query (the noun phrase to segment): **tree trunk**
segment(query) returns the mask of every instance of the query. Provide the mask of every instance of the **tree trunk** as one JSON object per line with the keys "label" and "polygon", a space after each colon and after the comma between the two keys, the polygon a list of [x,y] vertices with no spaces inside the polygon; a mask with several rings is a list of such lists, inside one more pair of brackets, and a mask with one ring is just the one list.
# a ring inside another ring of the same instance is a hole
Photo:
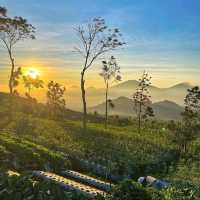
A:
{"label": "tree trunk", "polygon": [[105,129],[107,129],[108,121],[108,81],[106,84],[106,93],[105,97],[106,99],[106,103],[105,116]]}
{"label": "tree trunk", "polygon": [[141,118],[142,106],[140,102],[139,106],[139,110],[138,121],[138,132],[140,135],[141,131]]}
{"label": "tree trunk", "polygon": [[13,94],[13,75],[15,66],[14,62],[14,58],[12,58],[12,53],[11,49],[9,50],[8,51],[11,63],[11,70],[9,80],[9,88],[10,94]]}
{"label": "tree trunk", "polygon": [[84,77],[85,71],[83,68],[83,71],[81,73],[81,91],[82,95],[83,109],[83,129],[86,130],[87,126],[87,107],[85,93],[85,82]]}

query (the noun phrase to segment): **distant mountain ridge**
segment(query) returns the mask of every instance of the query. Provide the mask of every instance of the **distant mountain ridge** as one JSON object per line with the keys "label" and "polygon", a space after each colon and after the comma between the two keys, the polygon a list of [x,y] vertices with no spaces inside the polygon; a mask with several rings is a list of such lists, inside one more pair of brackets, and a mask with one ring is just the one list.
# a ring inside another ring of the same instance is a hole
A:
{"label": "distant mountain ridge", "polygon": [[[187,82],[183,82],[166,88],[162,88],[157,86],[152,85],[149,87],[151,98],[153,103],[168,100],[176,103],[182,106],[184,105],[184,99],[187,93],[188,89],[193,87],[193,85]],[[111,87],[109,90],[109,98],[112,99],[116,99],[121,96],[128,97],[126,98],[131,98],[132,96],[136,91],[139,82],[136,80],[127,80]],[[86,89],[86,93],[87,103],[88,107],[93,107],[100,104],[105,101],[105,90],[104,85],[103,83],[101,88],[95,88],[95,85]],[[72,87],[68,89],[67,96],[67,104],[70,109],[78,111],[82,111],[81,91],[79,87]]]}
{"label": "distant mountain ridge", "polygon": [[[166,88],[162,88],[152,85],[149,86],[149,88],[150,94],[152,98],[152,102],[155,102],[168,100],[176,103],[182,106],[183,106],[185,97],[189,88],[193,87],[190,83],[184,82],[183,83],[179,83],[170,87]],[[110,98],[116,98],[120,96],[124,96],[130,98],[132,95],[136,90],[139,82],[134,80],[129,80],[124,82],[123,82],[115,86],[110,89]]]}
{"label": "distant mountain ridge", "polygon": [[[166,88],[159,87],[152,85],[149,87],[152,88],[163,90],[166,90],[174,88],[182,88],[184,89],[193,87],[193,85],[188,82],[181,82]],[[130,88],[130,89],[134,87],[137,87],[139,83],[139,81],[135,80],[128,80],[123,82],[122,82],[112,87],[113,88],[123,88],[127,89]]]}
{"label": "distant mountain ridge", "polygon": [[[152,103],[151,106],[153,108],[155,115],[155,116],[157,119],[166,120],[177,120],[181,118],[181,112],[183,112],[183,107],[171,101],[165,100],[164,101],[156,102],[157,103]],[[113,109],[109,108],[109,111],[110,115],[132,116],[135,116],[134,107],[133,101],[129,98],[122,96],[112,100],[115,106]],[[97,112],[100,114],[104,114],[105,112],[105,103],[106,102],[102,103],[89,109],[90,112]]]}

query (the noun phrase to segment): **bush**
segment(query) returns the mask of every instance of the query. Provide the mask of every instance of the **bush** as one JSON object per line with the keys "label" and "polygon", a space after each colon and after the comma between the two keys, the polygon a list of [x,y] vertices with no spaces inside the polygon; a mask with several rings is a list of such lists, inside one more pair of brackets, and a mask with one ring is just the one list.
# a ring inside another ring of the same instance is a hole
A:
{"label": "bush", "polygon": [[[12,133],[8,134],[1,133],[0,136],[0,158],[4,166],[6,162],[7,164],[5,165],[9,168],[23,171],[26,170],[46,170],[59,171],[70,167],[71,163],[64,156],[57,152],[55,152],[41,145],[36,144],[28,141],[24,139],[21,139],[11,134]],[[9,157],[7,156],[12,154],[12,158]],[[8,162],[5,161],[8,160]]]}
{"label": "bush", "polygon": [[199,200],[200,198],[200,187],[187,183],[178,182],[173,184],[172,186],[166,189],[160,190],[155,189],[150,187],[144,187],[141,185],[133,181],[129,180],[123,182],[114,188],[111,195],[112,195],[111,200]]}
{"label": "bush", "polygon": [[146,189],[139,184],[135,182],[130,180],[126,180],[117,186],[113,189],[112,194],[111,200],[145,200],[150,200],[151,198],[151,196]]}
{"label": "bush", "polygon": [[189,183],[183,182],[185,183],[179,182],[176,183],[172,185],[174,186],[168,188],[167,190],[163,191],[163,193],[165,200],[180,200],[178,199],[185,200],[199,200],[200,198],[200,187],[198,187]]}
{"label": "bush", "polygon": [[26,199],[33,200],[60,200],[64,199],[69,200],[80,200],[81,198],[78,194],[63,190],[57,185],[53,183],[41,181],[39,181],[33,178],[32,175],[15,176],[9,176],[5,174],[1,174],[0,177],[0,199],[3,200],[28,200]]}

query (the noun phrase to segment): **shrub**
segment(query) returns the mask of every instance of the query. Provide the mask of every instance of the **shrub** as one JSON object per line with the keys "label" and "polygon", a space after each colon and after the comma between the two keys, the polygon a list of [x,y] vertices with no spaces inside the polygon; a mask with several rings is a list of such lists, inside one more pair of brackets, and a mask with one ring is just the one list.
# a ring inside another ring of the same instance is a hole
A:
{"label": "shrub", "polygon": [[200,198],[200,187],[198,187],[189,183],[176,182],[178,183],[174,184],[173,185],[173,186],[168,188],[167,190],[163,191],[164,199],[167,200],[180,200],[178,199],[185,200],[199,200]]}
{"label": "shrub", "polygon": [[135,182],[130,180],[126,180],[114,188],[112,194],[111,200],[145,200],[150,200],[151,198],[151,196],[146,189],[139,184]]}
{"label": "shrub", "polygon": [[1,184],[0,191],[0,199],[3,200],[25,200],[29,199],[40,200],[57,200],[61,199],[72,200],[80,200],[81,198],[78,194],[67,191],[62,189],[57,185],[53,183],[43,181],[39,181],[33,178],[32,175],[13,176],[9,176],[5,174],[1,174],[0,177],[0,186]]}

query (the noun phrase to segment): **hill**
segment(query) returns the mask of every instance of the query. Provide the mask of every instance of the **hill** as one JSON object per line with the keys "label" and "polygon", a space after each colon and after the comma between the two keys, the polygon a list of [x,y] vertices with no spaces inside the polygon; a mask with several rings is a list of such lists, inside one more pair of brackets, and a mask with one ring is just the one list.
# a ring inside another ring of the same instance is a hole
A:
{"label": "hill", "polygon": [[[184,96],[185,98],[188,89],[192,87],[192,85],[188,83],[181,83],[177,84],[168,88],[161,88],[151,85],[149,88],[152,97],[152,101],[155,102],[167,100],[172,101],[180,105],[183,105],[184,101]],[[135,91],[138,85],[138,81],[133,80],[129,80],[124,82],[123,82],[115,86],[110,89],[110,96],[111,98],[115,97],[114,98],[120,97],[118,96],[120,93],[120,96],[130,97]]]}
{"label": "hill", "polygon": [[[172,120],[172,119],[176,120],[181,118],[181,115],[180,115],[184,108],[175,103],[167,100],[164,101],[154,103],[151,105],[154,110],[155,116],[156,118],[164,120]],[[110,108],[109,111],[110,115],[132,116],[134,116],[135,115],[134,110],[134,106],[132,100],[126,97],[120,97],[118,98],[113,100],[113,102],[115,106],[114,108]],[[105,112],[105,102],[101,104],[100,104],[89,109],[91,113],[96,111],[100,114],[104,114]]]}
{"label": "hill", "polygon": [[[0,160],[2,164],[0,167],[0,171],[15,170],[21,173],[36,170],[53,171],[57,173],[69,168],[80,172],[88,173],[106,180],[117,177],[116,182],[130,177],[136,181],[138,177],[151,174],[153,176],[161,178],[167,178],[171,182],[175,180],[188,181],[195,184],[199,184],[199,180],[196,174],[199,174],[199,168],[195,167],[199,165],[199,152],[200,142],[198,137],[189,148],[186,156],[193,160],[187,164],[179,157],[178,150],[178,146],[171,140],[171,136],[166,122],[155,122],[153,126],[149,126],[143,127],[142,134],[138,134],[137,127],[133,119],[129,125],[117,125],[109,124],[108,129],[104,129],[104,124],[99,122],[93,114],[93,121],[88,122],[88,127],[85,132],[82,128],[82,123],[80,119],[73,120],[74,115],[72,111],[66,110],[68,114],[56,119],[49,119],[48,112],[46,105],[35,103],[31,110],[24,109],[23,104],[30,105],[29,100],[19,97],[13,97],[11,102],[9,95],[1,93],[0,98],[0,114],[1,118],[0,125]],[[175,108],[178,106],[172,102],[167,101],[155,103],[156,107],[160,107],[163,109]],[[121,97],[115,100],[121,106],[122,104],[127,106],[127,111],[132,108],[128,106],[131,100],[125,97]],[[13,183],[12,190],[17,185]],[[4,180],[9,180],[6,176]],[[50,188],[49,184],[45,188]],[[6,190],[10,187],[6,185]],[[0,190],[0,200],[2,194]],[[3,179],[1,178],[0,185]]]}
{"label": "hill", "polygon": [[[184,99],[187,93],[187,90],[192,87],[192,85],[188,83],[183,82],[167,88],[162,88],[152,85],[149,87],[152,98],[152,101],[155,102],[167,100],[172,101],[182,106],[184,103]],[[127,81],[121,82],[118,84],[110,88],[109,94],[109,98],[114,99],[119,98],[117,97],[123,96],[129,98],[130,98],[136,90],[136,89],[138,85],[138,81],[134,80],[129,80]],[[97,105],[102,103],[105,99],[105,92],[104,85],[102,85],[102,88],[89,87],[86,91],[87,97],[87,102],[89,107],[93,107]],[[69,97],[67,102],[70,109],[80,111],[82,110],[81,93],[80,88],[69,88],[68,93]]]}

